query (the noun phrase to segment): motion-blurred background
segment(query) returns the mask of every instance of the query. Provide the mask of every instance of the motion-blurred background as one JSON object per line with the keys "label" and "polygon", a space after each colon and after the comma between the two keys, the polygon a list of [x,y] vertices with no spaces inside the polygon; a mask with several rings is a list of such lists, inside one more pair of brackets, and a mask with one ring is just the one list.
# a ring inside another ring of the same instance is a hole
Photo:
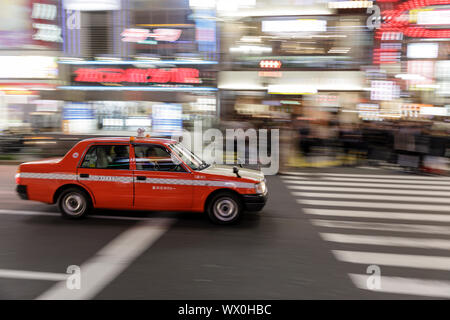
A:
{"label": "motion-blurred background", "polygon": [[192,130],[195,121],[201,121],[203,130],[210,128],[280,128],[281,168],[353,165],[395,165],[411,169],[447,173],[450,154],[450,0],[373,1],[283,0],[0,0],[0,161],[19,162],[30,159],[64,154],[80,138],[95,135],[135,135],[138,127],[153,135],[170,135],[183,129]]}

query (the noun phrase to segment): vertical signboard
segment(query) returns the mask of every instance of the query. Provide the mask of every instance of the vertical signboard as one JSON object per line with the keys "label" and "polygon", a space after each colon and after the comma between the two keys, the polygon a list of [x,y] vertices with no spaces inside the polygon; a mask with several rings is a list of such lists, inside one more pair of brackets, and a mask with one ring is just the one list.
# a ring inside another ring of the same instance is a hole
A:
{"label": "vertical signboard", "polygon": [[182,106],[179,104],[160,104],[152,106],[152,135],[159,136],[165,136],[180,135],[182,130]]}
{"label": "vertical signboard", "polygon": [[63,111],[63,132],[67,134],[76,133],[85,134],[89,133],[94,132],[96,127],[96,123],[94,111],[90,104],[84,103],[71,102],[65,105]]}

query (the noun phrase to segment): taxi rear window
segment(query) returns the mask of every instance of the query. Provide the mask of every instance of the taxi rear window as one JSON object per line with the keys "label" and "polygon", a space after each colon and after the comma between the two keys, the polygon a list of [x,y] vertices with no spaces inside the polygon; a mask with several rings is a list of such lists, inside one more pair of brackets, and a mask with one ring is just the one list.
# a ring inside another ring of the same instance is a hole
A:
{"label": "taxi rear window", "polygon": [[85,156],[81,165],[81,168],[111,169],[129,169],[129,145],[94,145],[96,146],[91,146]]}

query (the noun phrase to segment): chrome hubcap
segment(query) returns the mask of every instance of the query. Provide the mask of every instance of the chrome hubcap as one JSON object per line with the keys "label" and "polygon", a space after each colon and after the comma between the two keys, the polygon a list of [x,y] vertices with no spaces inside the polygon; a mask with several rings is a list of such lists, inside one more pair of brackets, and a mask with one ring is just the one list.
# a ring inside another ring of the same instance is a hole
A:
{"label": "chrome hubcap", "polygon": [[84,210],[86,206],[85,202],[83,198],[83,197],[78,194],[74,193],[71,193],[66,196],[64,200],[64,206],[66,210],[67,213],[71,215],[77,215],[81,214]]}
{"label": "chrome hubcap", "polygon": [[229,198],[222,198],[217,201],[214,207],[214,212],[216,217],[222,221],[229,221],[235,218],[238,212],[238,207],[236,203],[233,199]]}

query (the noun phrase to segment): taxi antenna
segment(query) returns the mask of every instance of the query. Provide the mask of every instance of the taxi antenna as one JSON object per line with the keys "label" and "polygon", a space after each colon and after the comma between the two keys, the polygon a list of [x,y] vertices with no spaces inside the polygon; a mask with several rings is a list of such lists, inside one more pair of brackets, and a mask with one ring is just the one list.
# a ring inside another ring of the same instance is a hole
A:
{"label": "taxi antenna", "polygon": [[144,135],[145,129],[143,128],[138,128],[137,131],[137,137],[141,137],[140,138],[144,137]]}

